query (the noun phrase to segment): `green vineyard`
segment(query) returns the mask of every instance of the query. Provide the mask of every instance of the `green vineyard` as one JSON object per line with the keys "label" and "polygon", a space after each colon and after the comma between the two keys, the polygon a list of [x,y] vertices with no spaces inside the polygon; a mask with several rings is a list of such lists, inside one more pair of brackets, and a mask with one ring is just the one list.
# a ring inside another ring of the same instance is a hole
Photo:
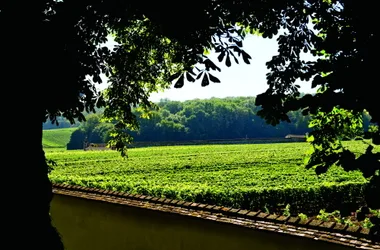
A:
{"label": "green vineyard", "polygon": [[[325,174],[317,176],[313,169],[306,170],[304,166],[304,160],[310,147],[308,143],[280,143],[276,144],[215,145],[150,147],[130,149],[128,152],[129,158],[122,159],[117,151],[47,151],[47,158],[56,161],[57,165],[49,176],[54,183],[61,183],[162,197],[247,209],[266,209],[272,212],[278,211],[289,203],[292,213],[314,213],[323,208],[330,209],[339,209],[364,203],[363,194],[367,180],[358,171],[346,172],[337,167],[333,167]],[[365,145],[360,142],[349,142],[350,148],[357,152],[363,151]]]}

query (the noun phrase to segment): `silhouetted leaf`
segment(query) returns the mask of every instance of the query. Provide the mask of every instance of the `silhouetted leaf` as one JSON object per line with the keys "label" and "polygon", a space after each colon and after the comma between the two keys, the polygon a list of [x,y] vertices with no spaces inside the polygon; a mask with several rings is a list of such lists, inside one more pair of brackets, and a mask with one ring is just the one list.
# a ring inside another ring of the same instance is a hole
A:
{"label": "silhouetted leaf", "polygon": [[344,150],[341,154],[341,156],[339,160],[338,165],[341,165],[346,171],[350,171],[355,170],[357,169],[357,165],[355,159],[356,157],[354,153],[348,150]]}
{"label": "silhouetted leaf", "polygon": [[206,59],[203,63],[204,63],[207,71],[211,68],[212,70],[216,70],[220,72],[221,71],[219,67],[216,66],[214,62],[213,63],[210,59]]}
{"label": "silhouetted leaf", "polygon": [[234,59],[236,64],[239,64],[239,62],[235,55],[232,53],[230,54],[232,55]]}
{"label": "silhouetted leaf", "polygon": [[215,49],[216,54],[217,53],[220,53],[222,51],[223,47],[221,46],[217,46]]}
{"label": "silhouetted leaf", "polygon": [[186,72],[186,79],[190,82],[194,82],[195,80],[193,76],[188,72]]}
{"label": "silhouetted leaf", "polygon": [[194,73],[194,69],[198,69],[196,70],[200,71],[197,67],[193,67],[195,68],[192,68],[186,71],[188,72],[188,73],[195,77],[196,75],[196,73]]}
{"label": "silhouetted leaf", "polygon": [[96,103],[97,104],[95,104],[97,108],[100,108],[105,106],[105,101],[103,97],[103,95],[101,95],[97,98]]}
{"label": "silhouetted leaf", "polygon": [[358,221],[362,221],[366,218],[365,213],[361,212],[358,212],[356,216],[356,217]]}
{"label": "silhouetted leaf", "polygon": [[209,80],[207,74],[204,74],[204,76],[202,80],[201,85],[203,87],[209,85]]}
{"label": "silhouetted leaf", "polygon": [[380,133],[376,133],[372,136],[372,140],[373,144],[378,145],[380,145]]}
{"label": "silhouetted leaf", "polygon": [[243,59],[246,64],[250,64],[250,61],[248,61],[252,58],[251,57],[249,54],[242,50],[242,55]]}
{"label": "silhouetted leaf", "polygon": [[172,81],[178,78],[182,73],[183,72],[178,72],[169,77],[169,81]]}
{"label": "silhouetted leaf", "polygon": [[361,207],[360,211],[365,214],[370,214],[370,209],[368,207],[364,206],[362,207]]}
{"label": "silhouetted leaf", "polygon": [[226,54],[225,51],[222,51],[217,58],[218,58],[219,62],[223,61],[225,54]]}
{"label": "silhouetted leaf", "polygon": [[227,67],[230,67],[231,65],[230,55],[228,54],[227,53],[226,62],[225,63]]}
{"label": "silhouetted leaf", "polygon": [[228,48],[232,48],[234,52],[237,52],[239,56],[240,56],[242,49],[237,46],[231,46]]}
{"label": "silhouetted leaf", "polygon": [[220,83],[220,80],[216,77],[209,73],[208,75],[211,82],[218,83]]}
{"label": "silhouetted leaf", "polygon": [[376,217],[377,216],[374,216],[370,217],[370,219],[371,223],[379,225],[380,223],[380,218]]}
{"label": "silhouetted leaf", "polygon": [[315,171],[317,175],[319,175],[327,172],[328,168],[326,165],[320,165],[316,167]]}
{"label": "silhouetted leaf", "polygon": [[57,166],[57,162],[51,159],[46,159],[46,163],[49,164],[53,166]]}
{"label": "silhouetted leaf", "polygon": [[322,83],[322,77],[320,75],[316,75],[318,76],[315,76],[312,82],[312,83],[311,87],[314,88],[318,86]]}
{"label": "silhouetted leaf", "polygon": [[182,74],[174,85],[175,88],[179,88],[183,87],[184,83],[184,74]]}
{"label": "silhouetted leaf", "polygon": [[201,74],[200,72],[196,78],[196,80],[199,80],[202,76],[204,73],[205,72],[201,72]]}

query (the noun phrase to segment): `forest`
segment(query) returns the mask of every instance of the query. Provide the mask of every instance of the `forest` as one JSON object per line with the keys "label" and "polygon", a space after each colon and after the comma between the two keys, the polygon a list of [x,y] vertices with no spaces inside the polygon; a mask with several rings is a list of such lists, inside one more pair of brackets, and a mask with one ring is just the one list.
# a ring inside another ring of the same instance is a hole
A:
{"label": "forest", "polygon": [[[256,114],[261,108],[255,105],[255,97],[230,97],[226,98],[199,99],[184,101],[174,101],[166,99],[161,99],[157,104],[156,109],[151,111],[148,118],[144,117],[142,112],[137,108],[133,112],[136,116],[140,126],[138,131],[128,131],[135,142],[183,141],[194,140],[221,140],[251,138],[284,138],[287,134],[304,135],[310,131],[309,124],[310,116],[303,116],[301,111],[292,111],[288,113],[291,123],[283,122],[276,126],[269,125],[267,122]],[[67,149],[78,149],[83,147],[83,141],[86,140],[91,143],[105,143],[110,139],[113,126],[112,123],[102,122],[102,110],[98,110],[96,114],[86,114],[86,122],[73,124],[79,128],[72,135]],[[61,120],[58,126],[46,123],[44,125],[44,129],[53,128],[52,126],[59,127],[71,126],[65,120]],[[364,131],[368,128],[370,117],[364,113],[363,117]]]}

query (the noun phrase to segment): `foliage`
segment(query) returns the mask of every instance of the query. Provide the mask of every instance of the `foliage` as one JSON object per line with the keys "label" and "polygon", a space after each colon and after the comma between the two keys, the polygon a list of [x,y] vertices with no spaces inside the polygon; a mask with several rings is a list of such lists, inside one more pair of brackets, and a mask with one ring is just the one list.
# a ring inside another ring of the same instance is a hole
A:
{"label": "foliage", "polygon": [[75,149],[83,149],[84,145],[84,142],[86,138],[86,131],[85,131],[82,129],[76,129],[71,135],[69,143],[67,144],[67,148],[68,150]]}
{"label": "foliage", "polygon": [[287,216],[287,217],[291,215],[290,210],[290,206],[291,208],[290,204],[287,204],[285,208],[284,207],[283,216]]}
{"label": "foliage", "polygon": [[366,135],[364,135],[366,139],[369,139],[375,136],[379,133],[379,126],[375,124],[369,124],[368,129],[365,134]]}
{"label": "foliage", "polygon": [[378,133],[379,131],[379,126],[372,124],[369,126],[368,132],[374,134]]}
{"label": "foliage", "polygon": [[[228,139],[249,138],[283,138],[288,134],[304,134],[309,132],[308,125],[308,117],[304,117],[301,113],[295,111],[290,113],[292,123],[283,123],[276,127],[267,124],[262,118],[258,117],[255,113],[259,108],[254,105],[254,97],[233,97],[229,98],[213,98],[205,100],[193,100],[181,102],[176,101],[162,100],[156,104],[159,108],[152,112],[149,119],[143,118],[138,118],[139,130],[129,132],[133,137],[135,142],[146,141],[144,142],[200,140]],[[86,115],[87,121],[81,123],[80,128],[83,128],[87,135],[88,141],[94,143],[104,143],[108,142],[113,125],[111,123],[101,123],[101,115]],[[132,113],[138,117],[142,115],[141,111],[135,109]]]}
{"label": "foliage", "polygon": [[246,138],[284,137],[288,134],[304,134],[310,130],[307,127],[308,117],[303,117],[300,112],[292,112],[290,115],[294,123],[290,124],[283,123],[276,127],[270,126],[262,119],[255,114],[259,108],[254,105],[255,97],[230,97],[228,98],[214,98],[203,100],[194,100],[179,102],[163,100],[157,104],[159,110],[153,113],[153,117],[149,120],[139,119],[140,129],[138,133],[131,133],[136,141],[160,141],[227,139]]}
{"label": "foliage", "polygon": [[372,236],[372,240],[375,241],[380,242],[380,209],[371,209],[366,206],[362,206],[356,213],[356,217],[359,222],[360,220],[363,227],[371,228],[370,229],[370,235]]}
{"label": "foliage", "polygon": [[56,120],[57,123],[53,122],[47,121],[43,123],[43,129],[45,130],[61,128],[71,128],[79,126],[79,123],[71,124],[68,120],[61,116],[59,117],[57,117]]}
{"label": "foliage", "polygon": [[330,213],[325,212],[325,209],[321,209],[319,212],[318,216],[317,214],[317,219],[321,220],[325,222],[329,221],[329,219]]}
{"label": "foliage", "polygon": [[[305,156],[300,152],[306,152],[308,148],[308,143],[282,143],[274,144],[218,145],[153,147],[130,149],[128,161],[124,161],[117,152],[111,151],[96,152],[84,151],[48,152],[47,156],[59,164],[49,176],[53,182],[70,184],[171,198],[250,209],[263,209],[265,205],[271,212],[282,213],[286,203],[291,207],[291,213],[317,213],[321,208],[354,211],[358,206],[366,204],[362,196],[367,182],[357,171],[346,172],[339,168],[335,167],[325,174],[319,176],[313,175],[313,169],[305,171],[302,163]],[[349,142],[349,149],[358,150],[363,147],[360,142]]]}
{"label": "foliage", "polygon": [[299,217],[301,221],[305,221],[309,218],[308,217],[307,215],[303,213],[299,213],[298,216]]}
{"label": "foliage", "polygon": [[380,222],[379,209],[371,209],[366,206],[364,206],[356,211],[356,218],[352,217],[353,212],[344,216],[338,209],[332,212],[328,212],[327,213],[325,209],[321,209],[316,217],[316,218],[325,222],[330,221],[334,221],[341,224],[350,226],[354,225],[369,229],[371,237],[373,241],[379,241],[378,235],[379,231]]}
{"label": "foliage", "polygon": [[322,209],[317,216],[317,219],[321,220],[325,222],[332,221],[345,225],[352,226],[354,225],[354,223],[351,219],[351,218],[348,213],[346,216],[343,216],[339,210],[336,210],[332,212],[326,212],[325,209]]}
{"label": "foliage", "polygon": [[[269,89],[257,98],[257,104],[263,104],[263,109],[260,114],[267,118],[271,123],[276,124],[280,120],[287,120],[286,112],[290,110],[303,109],[307,113],[315,114],[320,111],[328,113],[335,107],[353,111],[354,113],[366,111],[370,114],[374,123],[378,123],[380,118],[376,103],[377,93],[369,93],[368,88],[363,86],[370,86],[374,67],[373,63],[374,55],[366,51],[376,50],[375,36],[376,30],[373,21],[375,21],[375,13],[356,1],[307,1],[302,7],[302,11],[294,12],[294,18],[280,23],[286,31],[277,38],[280,47],[279,52],[267,65],[270,71],[267,76]],[[312,87],[319,90],[315,96],[307,95],[300,97],[298,87],[294,83],[296,79],[307,80],[312,80]],[[315,61],[305,62],[300,55],[305,52],[309,52],[316,56]],[[358,75],[362,76],[360,82],[364,84],[359,89],[356,82],[351,81]],[[312,25],[308,21],[312,19]]]}
{"label": "foliage", "polygon": [[365,228],[369,229],[375,225],[370,221],[370,220],[369,218],[365,218],[362,223],[363,228]]}
{"label": "foliage", "polygon": [[313,147],[313,152],[307,164],[308,168],[316,166],[316,171],[318,174],[326,172],[330,166],[336,163],[343,163],[343,157],[350,153],[352,157],[355,158],[355,154],[351,153],[343,146],[342,141],[346,139],[354,139],[363,131],[362,118],[360,114],[355,114],[346,110],[337,108],[335,107],[330,113],[320,112],[313,116],[309,126],[314,130],[309,133],[308,140]]}
{"label": "foliage", "polygon": [[92,130],[91,135],[91,142],[98,143],[105,143],[112,139],[110,132],[112,130],[113,126],[113,124],[109,123],[100,123]]}
{"label": "foliage", "polygon": [[103,116],[102,112],[97,114],[90,114],[86,116],[86,121],[81,123],[82,124],[78,127],[81,129],[85,132],[87,142],[95,143],[99,143],[108,142],[111,138],[111,131],[113,127],[113,123],[108,123],[103,121]]}
{"label": "foliage", "polygon": [[96,114],[88,114],[86,117],[86,121],[82,122],[79,126],[77,130],[71,135],[69,143],[67,145],[67,149],[83,149],[85,141],[88,143],[103,143],[108,142],[111,138],[111,131],[113,128],[113,124],[104,122],[102,120],[102,113]]}
{"label": "foliage", "polygon": [[[380,168],[380,153],[374,150],[376,142],[374,141],[363,140],[362,118],[360,114],[340,108],[334,107],[330,113],[320,112],[313,116],[310,125],[313,129],[309,136],[308,140],[313,147],[313,151],[308,159],[307,168],[315,168],[317,174],[325,173],[331,166],[335,165],[339,166],[348,171],[360,170],[365,178],[368,178],[370,182],[365,193],[369,206],[377,208],[380,204],[378,197],[380,196],[380,178],[379,174]],[[366,145],[365,150],[357,151],[354,152],[346,148],[342,142],[345,139],[358,139],[363,141],[363,145]],[[369,133],[376,133],[376,127],[370,126],[368,130]]]}
{"label": "foliage", "polygon": [[[371,91],[373,75],[376,71],[373,62],[377,60],[374,54],[368,51],[377,51],[376,39],[378,30],[375,25],[376,17],[375,10],[369,9],[357,1],[307,1],[297,9],[292,9],[292,17],[287,19],[288,12],[278,16],[283,18],[280,25],[285,31],[277,37],[279,48],[278,55],[274,56],[267,64],[269,71],[267,78],[269,87],[267,91],[257,97],[256,104],[263,108],[257,113],[263,117],[271,124],[275,125],[282,121],[290,121],[287,113],[291,110],[302,109],[304,114],[310,114],[315,117],[312,125],[318,129],[312,134],[311,139],[314,148],[307,167],[315,166],[318,174],[326,172],[332,165],[337,164],[348,170],[358,169],[362,171],[364,176],[370,179],[374,188],[372,192],[375,203],[380,195],[379,187],[380,155],[372,152],[373,144],[380,145],[380,132],[370,128],[374,132],[367,133],[367,138],[372,139],[366,150],[359,156],[341,146],[340,140],[345,137],[351,137],[360,130],[361,123],[358,113],[367,112],[371,117],[371,122],[377,127],[380,121],[380,114],[377,103],[378,93]],[[309,94],[301,96],[299,92],[300,86],[295,84],[296,80],[311,80],[312,88],[317,88],[317,92],[314,96]],[[312,53],[315,57],[315,61],[304,61],[301,53]],[[361,85],[358,89],[357,81],[351,81],[359,75]]]}
{"label": "foliage", "polygon": [[[308,125],[310,117],[302,115],[300,111],[292,111],[288,113],[292,123],[283,122],[275,127],[268,124],[260,117],[256,115],[259,108],[254,105],[255,97],[231,97],[227,98],[215,98],[200,100],[199,99],[181,102],[164,99],[157,103],[158,109],[151,112],[149,119],[145,118],[138,118],[139,127],[138,131],[129,131],[133,137],[135,142],[167,142],[197,140],[204,140],[248,138],[283,138],[288,134],[302,135],[308,133],[312,135],[320,128],[314,125],[312,134]],[[81,123],[80,127],[86,131],[88,141],[94,143],[105,143],[109,141],[111,131],[113,127],[111,123],[103,123],[101,113],[95,114],[90,114],[86,115],[87,121]],[[363,125],[365,130],[368,130],[368,122],[369,118],[363,113]],[[352,134],[351,139],[362,134],[362,130],[358,129]],[[138,117],[142,115],[141,111],[134,109],[132,112]],[[313,123],[318,122],[318,119],[314,118]],[[83,148],[79,144],[79,148]]]}

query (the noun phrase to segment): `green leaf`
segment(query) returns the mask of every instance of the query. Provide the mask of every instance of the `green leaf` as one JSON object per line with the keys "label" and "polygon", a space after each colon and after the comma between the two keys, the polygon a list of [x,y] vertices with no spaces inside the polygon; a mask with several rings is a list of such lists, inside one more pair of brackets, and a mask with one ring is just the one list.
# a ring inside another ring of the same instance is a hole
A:
{"label": "green leaf", "polygon": [[314,140],[314,136],[312,135],[307,137],[307,142],[313,142]]}

